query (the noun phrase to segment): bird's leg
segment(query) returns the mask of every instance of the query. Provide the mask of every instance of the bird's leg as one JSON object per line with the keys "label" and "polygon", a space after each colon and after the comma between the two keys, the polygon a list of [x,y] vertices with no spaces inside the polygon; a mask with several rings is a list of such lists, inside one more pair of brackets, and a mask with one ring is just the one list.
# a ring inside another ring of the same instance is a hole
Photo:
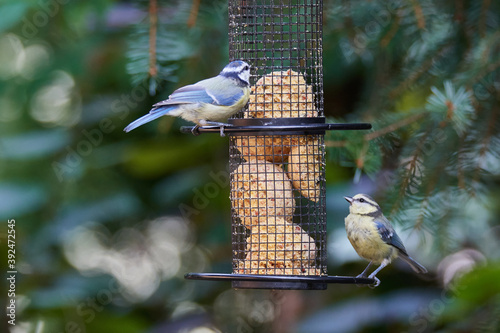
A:
{"label": "bird's leg", "polygon": [[362,273],[357,276],[357,278],[364,278],[366,277],[366,273],[372,264],[371,260],[369,263]]}
{"label": "bird's leg", "polygon": [[384,259],[379,267],[367,277],[370,279],[374,279],[376,281],[373,287],[377,287],[380,283],[380,281],[377,277],[376,279],[376,274],[390,263],[390,261],[386,259]]}
{"label": "bird's leg", "polygon": [[375,278],[376,274],[390,263],[385,259],[384,259],[379,267],[367,277],[370,278]]}

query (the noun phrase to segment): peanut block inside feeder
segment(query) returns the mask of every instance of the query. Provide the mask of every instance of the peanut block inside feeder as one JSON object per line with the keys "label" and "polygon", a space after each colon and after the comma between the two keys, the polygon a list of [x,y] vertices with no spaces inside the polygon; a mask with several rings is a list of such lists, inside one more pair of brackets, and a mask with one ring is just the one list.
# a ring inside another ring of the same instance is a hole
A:
{"label": "peanut block inside feeder", "polygon": [[249,229],[251,225],[266,224],[268,217],[281,217],[286,220],[292,221],[295,204],[291,182],[282,168],[269,162],[253,159],[240,165],[233,174],[231,194],[231,199],[232,205],[235,215],[241,219],[241,223]]}
{"label": "peanut block inside feeder", "polygon": [[317,117],[318,113],[314,104],[314,96],[312,86],[307,84],[302,74],[290,69],[286,71],[276,71],[261,77],[251,89],[248,113],[245,114],[247,118],[285,118],[308,117]]}
{"label": "peanut block inside feeder", "polygon": [[274,163],[285,163],[291,148],[290,136],[279,136],[244,136],[236,138],[236,145],[242,156],[247,160],[254,158]]}
{"label": "peanut block inside feeder", "polygon": [[266,225],[251,226],[251,233],[247,240],[247,254],[244,260],[239,260],[237,269],[238,273],[243,274],[286,275],[320,275],[321,271],[313,266],[317,251],[315,242],[299,225],[288,222],[280,218],[269,218]]}
{"label": "peanut block inside feeder", "polygon": [[[266,225],[251,226],[251,233],[247,243],[247,249],[249,252],[258,253],[258,257],[264,260],[278,260],[282,261],[297,260],[308,264],[316,258],[316,246],[314,241],[299,225],[287,222],[281,218],[269,218]],[[249,254],[246,259],[249,260]]]}
{"label": "peanut block inside feeder", "polygon": [[323,156],[319,144],[319,139],[315,136],[310,136],[306,137],[302,137],[298,141],[298,145],[293,147],[289,155],[288,164],[288,174],[294,188],[300,191],[303,196],[315,202],[319,199],[323,164]]}

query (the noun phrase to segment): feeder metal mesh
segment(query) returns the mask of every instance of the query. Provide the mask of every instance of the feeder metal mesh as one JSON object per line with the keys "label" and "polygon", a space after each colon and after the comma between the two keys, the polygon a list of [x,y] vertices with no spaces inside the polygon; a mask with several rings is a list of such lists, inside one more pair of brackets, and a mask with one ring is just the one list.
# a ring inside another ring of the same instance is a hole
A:
{"label": "feeder metal mesh", "polygon": [[[326,272],[326,227],[324,134],[306,135],[250,135],[242,133],[230,136],[230,149],[233,264],[233,274],[325,276]],[[322,0],[277,1],[273,0],[253,1],[229,0],[229,43],[231,60],[243,59],[252,65],[251,83],[252,89],[249,104],[236,118],[250,119],[261,118],[283,118],[283,125],[295,118],[323,117],[322,32]]]}

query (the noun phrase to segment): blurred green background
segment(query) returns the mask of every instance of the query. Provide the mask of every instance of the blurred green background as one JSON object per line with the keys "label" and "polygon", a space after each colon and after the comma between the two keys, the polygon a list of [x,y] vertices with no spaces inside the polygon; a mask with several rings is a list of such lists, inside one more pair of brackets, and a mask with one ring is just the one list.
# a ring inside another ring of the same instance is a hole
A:
{"label": "blurred green background", "polygon": [[[218,183],[213,175],[226,169],[228,139],[213,135],[191,136],[178,132],[184,121],[166,117],[125,135],[123,128],[176,88],[217,74],[228,61],[227,1],[135,1],[5,0],[0,5],[0,241],[4,258],[0,267],[7,273],[7,221],[15,219],[16,247],[16,325],[12,327],[2,313],[1,332],[245,332],[500,332],[500,181],[500,79],[500,4],[494,1],[348,1],[324,1],[324,48],[325,114],[335,121],[371,121],[375,127],[370,133],[328,133],[327,142],[328,255],[330,275],[358,275],[367,264],[357,256],[346,239],[343,221],[349,210],[342,196],[365,192],[374,196],[395,225],[409,252],[431,271],[427,276],[416,276],[399,260],[378,275],[382,282],[377,289],[333,284],[325,291],[301,291],[231,290],[229,283],[184,281],[186,272],[231,272],[229,187],[223,184],[206,203],[198,198],[208,184]],[[156,60],[151,67],[149,36],[152,16],[158,18]],[[9,301],[6,288],[0,297],[3,307]]]}

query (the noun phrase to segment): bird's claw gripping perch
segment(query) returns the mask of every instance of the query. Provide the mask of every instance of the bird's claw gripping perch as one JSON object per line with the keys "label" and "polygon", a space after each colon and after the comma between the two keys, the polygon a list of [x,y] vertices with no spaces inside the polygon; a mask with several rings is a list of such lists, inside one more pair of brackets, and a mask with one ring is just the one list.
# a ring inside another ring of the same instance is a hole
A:
{"label": "bird's claw gripping perch", "polygon": [[225,132],[224,134],[225,127],[230,127],[234,125],[231,124],[224,124],[220,126],[220,135],[221,137],[225,137]]}
{"label": "bird's claw gripping perch", "polygon": [[201,126],[197,125],[195,126],[191,129],[192,134],[195,136],[199,136],[201,134],[199,130],[199,127]]}
{"label": "bird's claw gripping perch", "polygon": [[375,281],[375,283],[371,285],[367,286],[372,289],[373,289],[379,286],[380,284],[380,280],[376,277],[370,277],[368,278],[373,278]]}

